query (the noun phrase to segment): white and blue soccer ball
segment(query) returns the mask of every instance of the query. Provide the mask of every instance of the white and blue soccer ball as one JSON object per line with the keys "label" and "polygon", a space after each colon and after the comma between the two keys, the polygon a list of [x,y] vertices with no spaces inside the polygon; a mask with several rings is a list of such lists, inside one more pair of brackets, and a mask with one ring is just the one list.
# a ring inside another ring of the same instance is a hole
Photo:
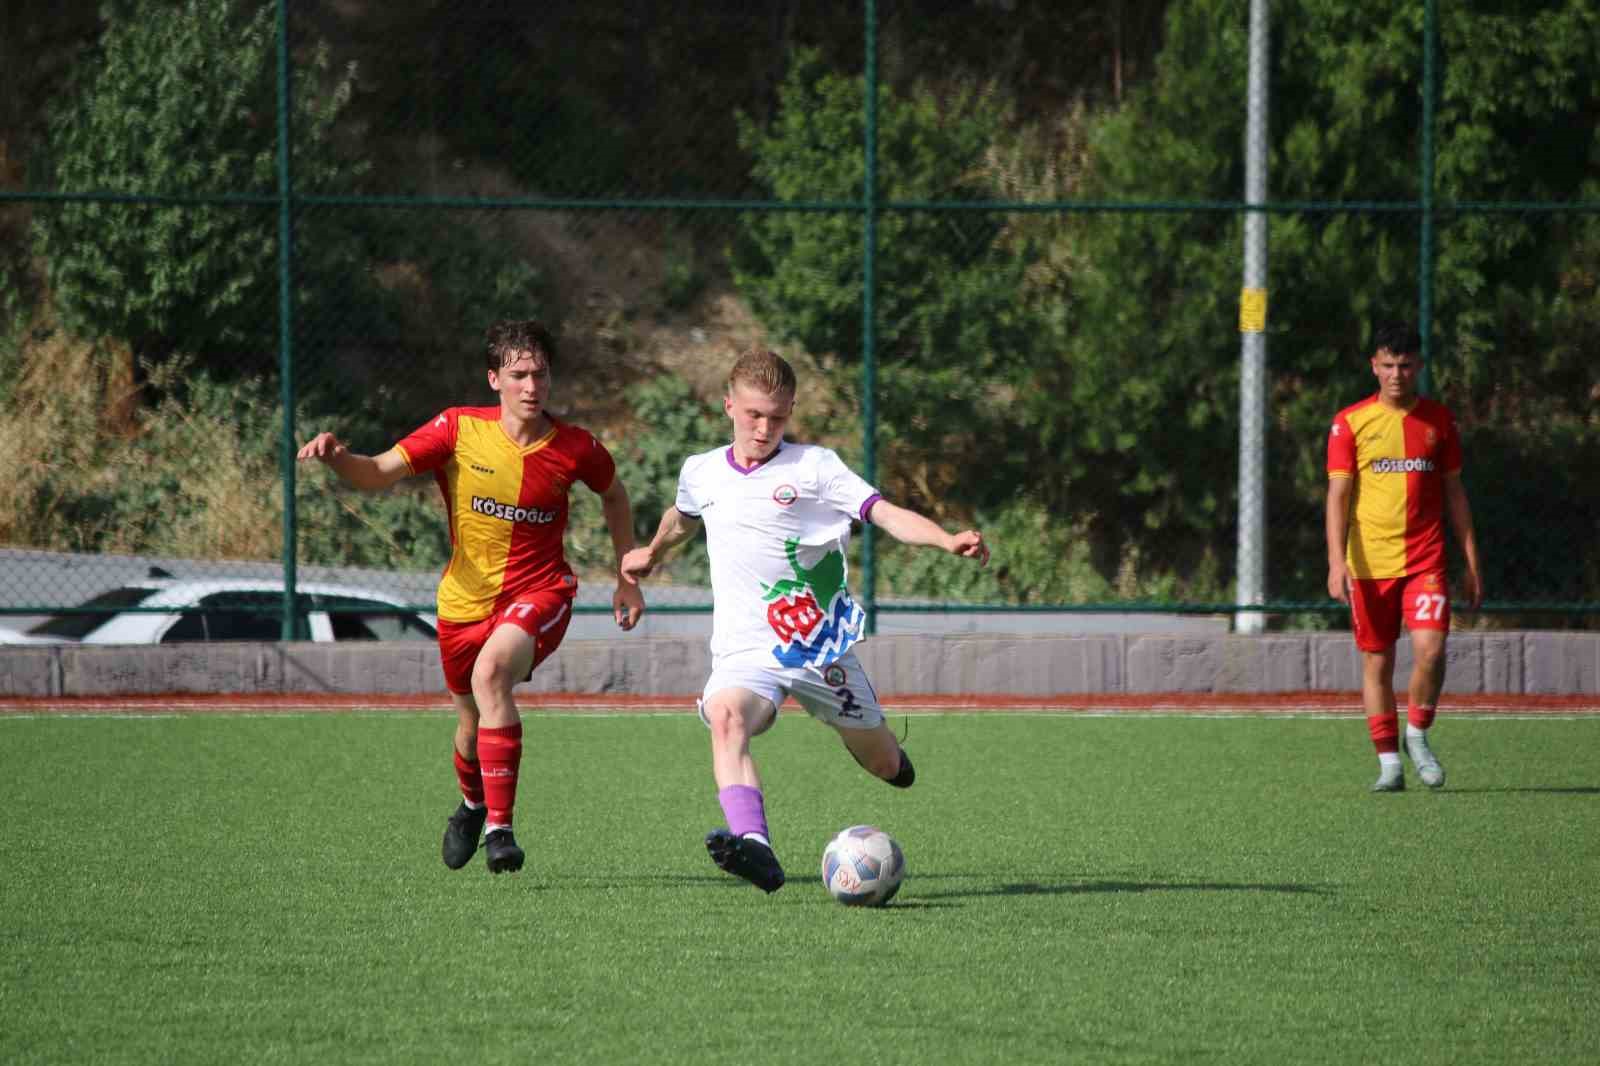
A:
{"label": "white and blue soccer ball", "polygon": [[840,831],[828,844],[823,852],[821,869],[824,886],[836,901],[850,906],[881,906],[888,903],[898,891],[905,873],[905,859],[900,845],[885,831],[873,825],[855,825]]}

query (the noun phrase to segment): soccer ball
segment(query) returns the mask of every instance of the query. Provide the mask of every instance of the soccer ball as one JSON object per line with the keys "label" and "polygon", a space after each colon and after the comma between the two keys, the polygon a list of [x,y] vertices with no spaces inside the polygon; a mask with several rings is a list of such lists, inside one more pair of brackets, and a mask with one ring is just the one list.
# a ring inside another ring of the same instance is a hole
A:
{"label": "soccer ball", "polygon": [[904,855],[899,845],[888,833],[872,825],[855,825],[842,830],[827,845],[822,855],[821,872],[825,888],[838,902],[853,906],[883,906],[893,898],[900,887],[905,871]]}

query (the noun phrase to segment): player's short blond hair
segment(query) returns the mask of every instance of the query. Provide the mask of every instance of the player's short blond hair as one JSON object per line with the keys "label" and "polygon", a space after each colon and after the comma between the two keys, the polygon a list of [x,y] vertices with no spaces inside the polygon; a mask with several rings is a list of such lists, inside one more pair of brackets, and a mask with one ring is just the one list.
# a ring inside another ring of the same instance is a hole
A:
{"label": "player's short blond hair", "polygon": [[769,350],[754,348],[742,353],[733,365],[728,378],[728,389],[731,394],[738,386],[743,385],[770,396],[786,393],[793,396],[797,388],[797,378],[792,366],[780,356]]}

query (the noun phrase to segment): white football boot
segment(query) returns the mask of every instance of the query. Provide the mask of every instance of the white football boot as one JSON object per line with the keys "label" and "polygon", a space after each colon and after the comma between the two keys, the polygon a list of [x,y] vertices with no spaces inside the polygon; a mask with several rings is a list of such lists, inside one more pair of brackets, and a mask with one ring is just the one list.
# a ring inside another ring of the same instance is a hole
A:
{"label": "white football boot", "polygon": [[1437,789],[1445,784],[1445,770],[1428,746],[1426,735],[1421,735],[1406,735],[1405,740],[1405,747],[1423,783],[1430,788]]}
{"label": "white football boot", "polygon": [[1371,792],[1400,792],[1405,790],[1405,783],[1402,765],[1396,764],[1391,766],[1380,766],[1380,775],[1371,788]]}

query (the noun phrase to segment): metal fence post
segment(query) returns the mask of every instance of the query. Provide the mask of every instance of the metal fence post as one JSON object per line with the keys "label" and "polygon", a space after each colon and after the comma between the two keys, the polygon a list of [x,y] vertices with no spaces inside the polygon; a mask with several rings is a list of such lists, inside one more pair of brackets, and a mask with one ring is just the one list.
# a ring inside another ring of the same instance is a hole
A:
{"label": "metal fence post", "polygon": [[291,90],[287,0],[277,0],[277,176],[279,304],[279,337],[280,393],[283,411],[280,463],[283,498],[282,534],[283,588],[281,640],[288,641],[295,639],[296,566],[297,544],[295,493],[295,394],[293,368],[293,244],[293,194],[291,164]]}
{"label": "metal fence post", "polygon": [[1425,0],[1422,124],[1420,191],[1421,230],[1419,251],[1418,324],[1422,347],[1422,366],[1419,377],[1419,390],[1425,394],[1431,391],[1433,286],[1434,280],[1434,215],[1435,143],[1437,7],[1436,0]]}
{"label": "metal fence post", "polygon": [[[1241,605],[1265,602],[1265,437],[1267,273],[1267,212],[1248,208],[1267,203],[1268,30],[1267,0],[1250,0],[1245,210],[1244,217],[1244,272],[1239,325],[1241,337],[1239,480],[1236,598]],[[1260,612],[1242,611],[1235,615],[1236,632],[1254,634],[1264,630],[1265,616]]]}
{"label": "metal fence post", "polygon": [[[867,0],[865,19],[864,119],[863,248],[863,474],[868,484],[876,484],[876,396],[877,383],[875,311],[877,218],[879,207],[877,180],[877,70],[876,0]],[[862,592],[866,632],[875,634],[877,621],[875,539],[873,524],[866,522],[863,526],[863,563]]]}

